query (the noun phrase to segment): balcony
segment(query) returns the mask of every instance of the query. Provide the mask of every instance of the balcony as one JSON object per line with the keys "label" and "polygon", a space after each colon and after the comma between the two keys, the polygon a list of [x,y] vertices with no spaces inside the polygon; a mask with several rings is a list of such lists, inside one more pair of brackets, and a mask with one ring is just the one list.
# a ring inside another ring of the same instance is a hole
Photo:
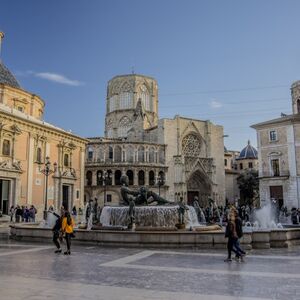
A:
{"label": "balcony", "polygon": [[290,174],[289,170],[283,170],[278,173],[279,174],[274,174],[274,172],[272,171],[264,171],[260,173],[259,174],[259,178],[275,178],[273,179],[278,178],[289,177],[290,175]]}

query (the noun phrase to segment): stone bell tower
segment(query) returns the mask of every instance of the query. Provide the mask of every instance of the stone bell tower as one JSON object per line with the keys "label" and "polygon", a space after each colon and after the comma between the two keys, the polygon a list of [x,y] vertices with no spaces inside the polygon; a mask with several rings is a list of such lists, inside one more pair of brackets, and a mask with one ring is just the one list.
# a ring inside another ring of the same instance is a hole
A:
{"label": "stone bell tower", "polygon": [[291,86],[292,105],[293,114],[297,114],[300,113],[300,81],[295,81]]}
{"label": "stone bell tower", "polygon": [[124,75],[116,76],[108,82],[107,92],[106,107],[105,130],[105,137],[110,138],[126,138],[128,131],[132,128],[134,120],[136,119],[136,115],[137,109],[143,113],[141,126],[145,129],[151,128],[157,126],[158,118],[158,88],[156,80],[153,78],[146,76],[134,74],[130,74],[128,75]]}

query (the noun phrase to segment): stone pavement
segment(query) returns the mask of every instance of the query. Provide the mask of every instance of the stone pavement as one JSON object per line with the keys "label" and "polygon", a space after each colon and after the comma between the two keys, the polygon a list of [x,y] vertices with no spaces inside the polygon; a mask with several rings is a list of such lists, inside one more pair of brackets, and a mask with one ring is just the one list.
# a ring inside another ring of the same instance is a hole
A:
{"label": "stone pavement", "polygon": [[138,299],[194,300],[249,299],[300,299],[300,248],[260,250],[251,250],[244,263],[232,262],[227,264],[223,261],[226,255],[225,251],[203,250],[172,250],[111,248],[83,245],[73,245],[71,257],[53,253],[54,247],[50,244],[34,244],[15,242],[0,241],[0,300],[39,299],[70,299],[74,300],[89,299],[133,300]]}

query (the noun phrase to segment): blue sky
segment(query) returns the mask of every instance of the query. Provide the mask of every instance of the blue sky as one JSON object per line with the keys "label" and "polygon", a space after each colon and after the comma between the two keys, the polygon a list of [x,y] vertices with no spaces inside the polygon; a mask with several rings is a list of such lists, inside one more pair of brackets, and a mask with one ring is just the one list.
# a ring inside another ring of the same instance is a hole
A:
{"label": "blue sky", "polygon": [[1,0],[0,13],[0,29],[6,33],[2,48],[2,60],[15,75],[23,88],[41,96],[46,102],[45,120],[80,135],[87,137],[103,135],[104,128],[106,85],[113,76],[131,73],[133,66],[136,73],[156,77],[159,87],[159,114],[161,118],[173,118],[175,114],[205,120],[210,119],[214,124],[224,125],[224,133],[230,136],[224,139],[227,148],[239,150],[246,145],[248,138],[256,146],[256,132],[248,126],[255,123],[278,117],[281,112],[291,113],[290,87],[292,82],[300,79],[300,17],[300,0],[253,0],[249,1],[183,0],[88,0],[53,0],[49,1],[29,0]]}

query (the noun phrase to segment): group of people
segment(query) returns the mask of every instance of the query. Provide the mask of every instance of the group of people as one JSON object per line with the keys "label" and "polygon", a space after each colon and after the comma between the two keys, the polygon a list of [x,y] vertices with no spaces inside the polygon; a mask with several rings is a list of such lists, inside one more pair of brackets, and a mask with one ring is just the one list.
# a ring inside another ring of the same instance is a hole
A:
{"label": "group of people", "polygon": [[61,243],[65,238],[67,248],[65,252],[64,251],[64,255],[70,255],[71,253],[71,240],[74,236],[75,238],[74,232],[74,228],[75,224],[74,220],[69,211],[65,211],[63,207],[61,209],[61,213],[60,215],[54,212],[53,213],[57,218],[55,224],[52,229],[53,233],[53,241],[56,247],[55,253],[62,253]]}
{"label": "group of people", "polygon": [[21,206],[17,205],[15,206],[11,206],[10,209],[10,221],[13,222],[19,223],[20,222],[35,222],[37,211],[36,207],[33,205],[29,206],[31,207],[25,206]]}

